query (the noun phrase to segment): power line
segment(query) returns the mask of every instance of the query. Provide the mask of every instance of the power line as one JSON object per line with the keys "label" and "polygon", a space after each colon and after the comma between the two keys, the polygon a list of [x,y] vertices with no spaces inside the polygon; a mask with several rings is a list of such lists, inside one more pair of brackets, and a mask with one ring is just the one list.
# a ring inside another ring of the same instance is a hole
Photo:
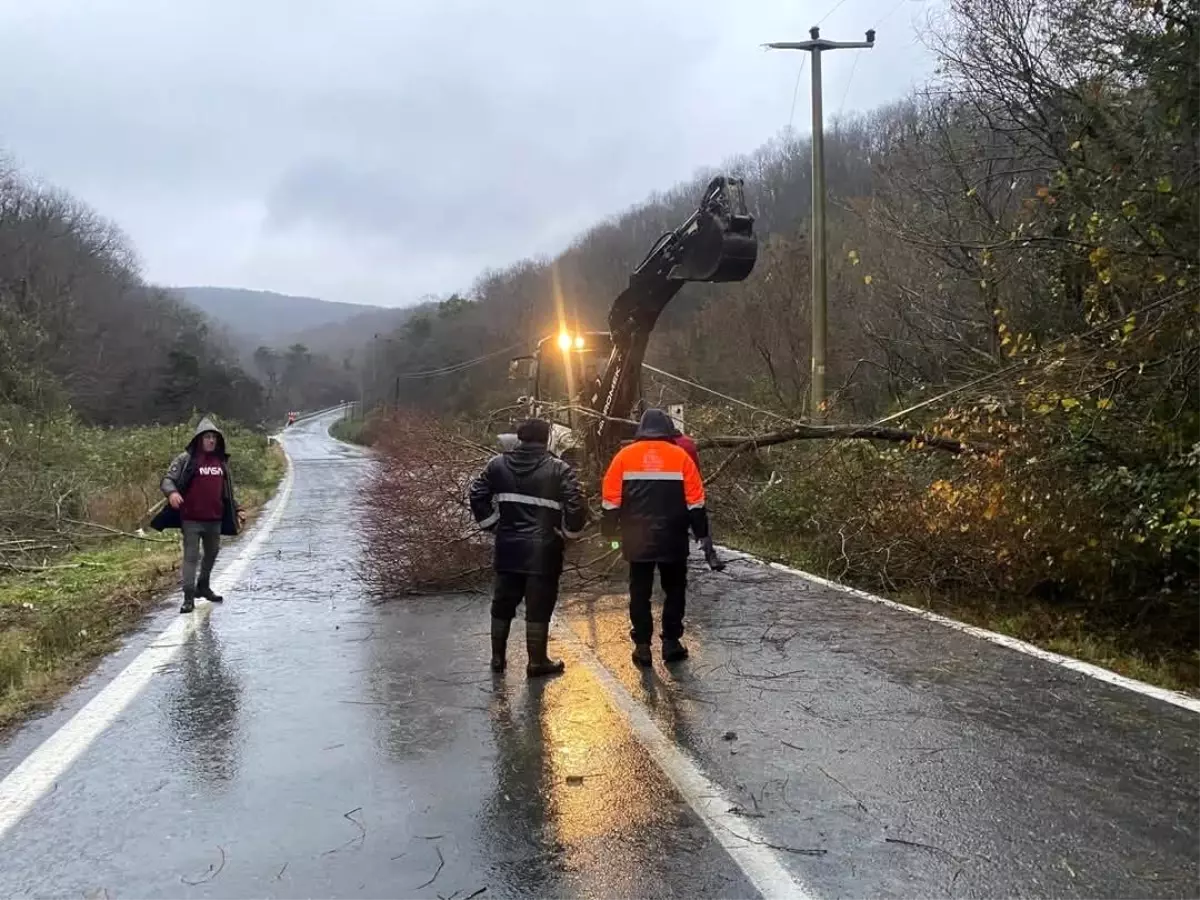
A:
{"label": "power line", "polygon": [[793,125],[795,112],[798,96],[798,92],[801,80],[807,61],[807,56],[803,56],[801,64],[798,70],[794,87],[791,109],[788,122],[788,132],[790,135]]}
{"label": "power line", "polygon": [[888,21],[908,0],[898,0],[888,13],[883,17],[875,27],[877,29]]}
{"label": "power line", "polygon": [[849,91],[853,81],[858,62],[862,55],[855,55],[851,70],[839,106],[837,117],[838,120],[841,120],[842,115]]}
{"label": "power line", "polygon": [[660,375],[721,398],[754,411],[767,415],[784,422],[794,423],[796,420],[738,399],[707,387],[699,383],[665,371],[645,363],[642,363],[643,368]]}
{"label": "power line", "polygon": [[846,0],[840,0],[815,24],[819,26],[822,24],[846,2]]}
{"label": "power line", "polygon": [[394,377],[401,379],[412,379],[433,377],[460,372],[526,345],[527,341],[521,341],[487,354],[468,360],[429,370],[396,374]]}
{"label": "power line", "polygon": [[[904,417],[916,411],[985,383],[1014,372],[1035,362],[1038,358],[1047,355],[1044,351],[1037,356],[1019,360],[966,382],[951,387],[933,396],[894,413],[876,419],[863,427],[877,427]],[[694,381],[643,363],[643,368],[741,406],[791,424],[807,424],[800,420],[779,414],[727,395]],[[1172,303],[1196,291],[1194,287],[1188,287],[1132,311],[1129,315],[1140,319],[1147,313]],[[1112,322],[1105,322],[1082,333],[1066,336],[1065,340],[1084,340],[1115,327]]]}

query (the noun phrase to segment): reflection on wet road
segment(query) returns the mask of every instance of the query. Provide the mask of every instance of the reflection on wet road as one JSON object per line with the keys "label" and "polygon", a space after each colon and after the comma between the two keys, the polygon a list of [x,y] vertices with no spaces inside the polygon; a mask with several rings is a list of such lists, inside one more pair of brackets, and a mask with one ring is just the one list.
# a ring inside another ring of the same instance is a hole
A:
{"label": "reflection on wet road", "polygon": [[[294,489],[279,520],[219,609],[203,605],[195,628],[146,687],[0,839],[0,896],[294,897],[754,897],[765,883],[787,897],[802,884],[816,896],[1196,896],[1197,751],[1196,716],[932,625],[737,562],[721,576],[697,571],[687,635],[694,657],[675,671],[635,671],[628,661],[628,625],[620,595],[594,592],[565,602],[567,674],[550,681],[527,683],[520,665],[498,680],[487,673],[487,598],[431,597],[372,607],[358,585],[354,494],[372,464],[360,451],[327,438],[327,418],[289,428],[284,438],[294,462]],[[760,836],[756,847],[794,876],[794,882],[753,880],[727,851],[729,836],[694,811],[704,801],[630,723],[617,691],[731,802],[721,813]],[[0,776],[9,772],[175,617],[170,609],[57,712],[0,747]]]}

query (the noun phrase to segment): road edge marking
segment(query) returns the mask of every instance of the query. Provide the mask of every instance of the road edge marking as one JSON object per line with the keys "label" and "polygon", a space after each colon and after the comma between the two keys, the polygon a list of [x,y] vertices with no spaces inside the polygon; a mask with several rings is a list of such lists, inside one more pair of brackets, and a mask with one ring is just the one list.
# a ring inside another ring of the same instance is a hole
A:
{"label": "road edge marking", "polygon": [[816,896],[784,866],[780,857],[749,821],[730,812],[736,805],[720,786],[707,777],[693,757],[666,736],[639,702],[634,699],[620,682],[569,626],[556,619],[552,626],[553,636],[569,647],[576,659],[601,685],[614,709],[625,718],[632,731],[655,762],[749,881],[765,900],[788,897],[792,900],[812,900]]}
{"label": "road edge marking", "polygon": [[1180,707],[1194,713],[1200,713],[1200,699],[1125,676],[1097,665],[1041,648],[1016,638],[966,623],[923,609],[878,596],[780,563],[765,560],[735,548],[720,546],[733,559],[742,559],[798,577],[809,582],[922,618],[1006,648],[1079,673],[1097,680]]}
{"label": "road edge marking", "polygon": [[[202,621],[211,613],[212,603],[199,602],[193,615],[177,618],[166,628],[97,694],[51,735],[29,753],[0,783],[0,840],[6,835],[54,785],[57,781],[143,690],[158,669],[173,658]],[[294,481],[293,462],[285,446],[280,442],[287,464],[283,480],[274,498],[275,505],[254,531],[249,542],[232,562],[213,578],[214,589],[228,590],[237,582],[274,529],[288,504]]]}

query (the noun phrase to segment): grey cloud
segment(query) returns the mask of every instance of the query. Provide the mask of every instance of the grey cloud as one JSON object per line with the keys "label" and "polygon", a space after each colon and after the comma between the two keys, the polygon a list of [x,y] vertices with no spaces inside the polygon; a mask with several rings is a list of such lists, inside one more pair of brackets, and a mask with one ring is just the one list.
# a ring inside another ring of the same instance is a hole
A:
{"label": "grey cloud", "polygon": [[[193,4],[131,0],[49,1],[0,6],[0,145],[33,171],[76,193],[122,225],[137,244],[150,276],[168,283],[229,283],[369,302],[406,303],[426,291],[464,288],[482,268],[557,249],[590,223],[733,154],[752,150],[786,125],[799,57],[761,52],[762,41],[803,34],[809,24],[786,5],[745,4],[731,0],[611,0],[601,3],[356,0],[341,4],[222,0]],[[865,108],[898,96],[928,66],[894,0],[867,0],[854,11],[843,5],[824,26],[827,33],[857,35],[875,19],[894,15],[876,50],[855,65],[848,107]],[[827,110],[836,112],[852,69],[849,53],[826,62]],[[807,118],[806,86],[795,118],[801,127]]]}

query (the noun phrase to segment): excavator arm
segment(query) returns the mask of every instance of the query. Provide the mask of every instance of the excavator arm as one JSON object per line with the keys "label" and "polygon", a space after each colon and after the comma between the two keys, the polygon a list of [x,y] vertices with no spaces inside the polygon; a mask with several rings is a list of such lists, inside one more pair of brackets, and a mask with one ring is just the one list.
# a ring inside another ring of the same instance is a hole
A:
{"label": "excavator arm", "polygon": [[591,436],[603,458],[607,458],[625,435],[616,419],[629,419],[638,399],[641,369],[650,334],[663,310],[686,282],[727,282],[744,280],[752,272],[757,256],[757,240],[753,232],[753,218],[746,209],[742,179],[718,176],[709,183],[698,207],[680,227],[663,235],[631,274],[628,285],[614,301],[608,320],[613,346],[603,373],[598,378],[588,405],[599,414]]}

